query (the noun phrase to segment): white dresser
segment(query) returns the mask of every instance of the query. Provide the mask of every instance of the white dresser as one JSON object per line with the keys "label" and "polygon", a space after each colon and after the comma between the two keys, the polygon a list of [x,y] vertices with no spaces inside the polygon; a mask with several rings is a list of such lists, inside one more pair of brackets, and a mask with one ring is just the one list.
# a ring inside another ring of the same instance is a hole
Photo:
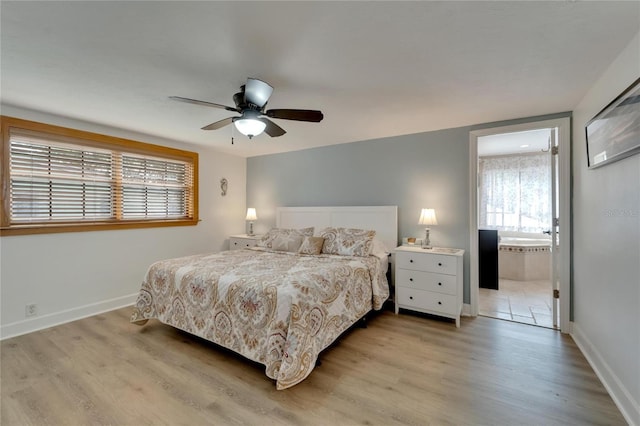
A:
{"label": "white dresser", "polygon": [[423,249],[418,246],[400,246],[395,249],[395,309],[396,315],[401,308],[455,319],[456,327],[460,327],[460,319],[463,303],[463,260],[464,250],[443,248]]}
{"label": "white dresser", "polygon": [[230,250],[254,247],[259,240],[261,239],[262,235],[256,235],[250,236],[246,234],[242,234],[238,235],[231,235],[229,238],[229,246]]}

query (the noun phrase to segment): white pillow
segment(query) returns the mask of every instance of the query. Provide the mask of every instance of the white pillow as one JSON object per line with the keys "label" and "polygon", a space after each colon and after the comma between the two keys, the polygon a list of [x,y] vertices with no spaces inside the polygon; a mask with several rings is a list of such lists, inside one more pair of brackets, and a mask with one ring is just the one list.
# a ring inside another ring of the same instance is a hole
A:
{"label": "white pillow", "polygon": [[371,251],[371,255],[375,256],[382,259],[387,257],[390,252],[386,247],[383,242],[379,240],[374,238],[372,247]]}

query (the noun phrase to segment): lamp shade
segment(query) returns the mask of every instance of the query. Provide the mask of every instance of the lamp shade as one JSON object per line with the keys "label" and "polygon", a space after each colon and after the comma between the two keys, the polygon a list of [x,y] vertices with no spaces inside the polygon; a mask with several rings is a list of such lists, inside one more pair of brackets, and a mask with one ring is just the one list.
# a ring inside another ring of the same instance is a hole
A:
{"label": "lamp shade", "polygon": [[424,208],[426,209],[422,209],[421,214],[419,220],[419,225],[438,225],[436,216],[435,211],[434,209]]}
{"label": "lamp shade", "polygon": [[234,121],[234,124],[238,131],[248,137],[251,138],[260,134],[264,131],[266,127],[266,123],[258,119],[250,118],[241,118]]}
{"label": "lamp shade", "polygon": [[247,211],[246,220],[248,221],[252,221],[257,220],[256,209],[254,208],[248,208]]}

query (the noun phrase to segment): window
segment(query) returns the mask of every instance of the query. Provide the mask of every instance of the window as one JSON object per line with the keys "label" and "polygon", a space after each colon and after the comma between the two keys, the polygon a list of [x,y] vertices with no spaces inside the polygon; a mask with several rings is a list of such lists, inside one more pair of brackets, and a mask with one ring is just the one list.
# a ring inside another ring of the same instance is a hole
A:
{"label": "window", "polygon": [[479,162],[480,188],[480,226],[497,230],[539,233],[549,229],[551,220],[551,166],[549,154],[529,154],[527,155],[508,155],[496,157],[480,157]]}
{"label": "window", "polygon": [[11,235],[33,233],[61,232],[157,226],[197,225],[197,172],[198,154],[190,152],[6,117],[2,117],[2,235]]}

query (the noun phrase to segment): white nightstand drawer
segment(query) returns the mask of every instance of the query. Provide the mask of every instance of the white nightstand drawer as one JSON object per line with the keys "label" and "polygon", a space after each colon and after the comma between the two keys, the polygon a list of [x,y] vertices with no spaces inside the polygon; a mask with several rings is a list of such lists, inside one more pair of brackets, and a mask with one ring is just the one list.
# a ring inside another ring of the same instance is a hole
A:
{"label": "white nightstand drawer", "polygon": [[457,259],[452,256],[433,254],[426,255],[428,252],[423,253],[401,252],[396,257],[396,268],[416,270],[440,273],[452,275],[456,274]]}
{"label": "white nightstand drawer", "polygon": [[453,275],[449,275],[403,269],[396,269],[396,279],[395,284],[396,286],[407,287],[452,295],[457,295],[457,277]]}
{"label": "white nightstand drawer", "polygon": [[411,308],[422,311],[429,311],[438,312],[451,315],[458,315],[458,300],[457,296],[448,295],[430,292],[404,287],[397,287],[398,302],[401,306]]}
{"label": "white nightstand drawer", "polygon": [[261,236],[255,235],[256,236],[240,235],[236,235],[234,236],[230,236],[229,241],[229,246],[230,250],[249,248],[256,246],[257,242],[260,240]]}
{"label": "white nightstand drawer", "polygon": [[234,249],[247,248],[254,247],[256,243],[255,240],[239,239],[230,238],[230,249]]}

